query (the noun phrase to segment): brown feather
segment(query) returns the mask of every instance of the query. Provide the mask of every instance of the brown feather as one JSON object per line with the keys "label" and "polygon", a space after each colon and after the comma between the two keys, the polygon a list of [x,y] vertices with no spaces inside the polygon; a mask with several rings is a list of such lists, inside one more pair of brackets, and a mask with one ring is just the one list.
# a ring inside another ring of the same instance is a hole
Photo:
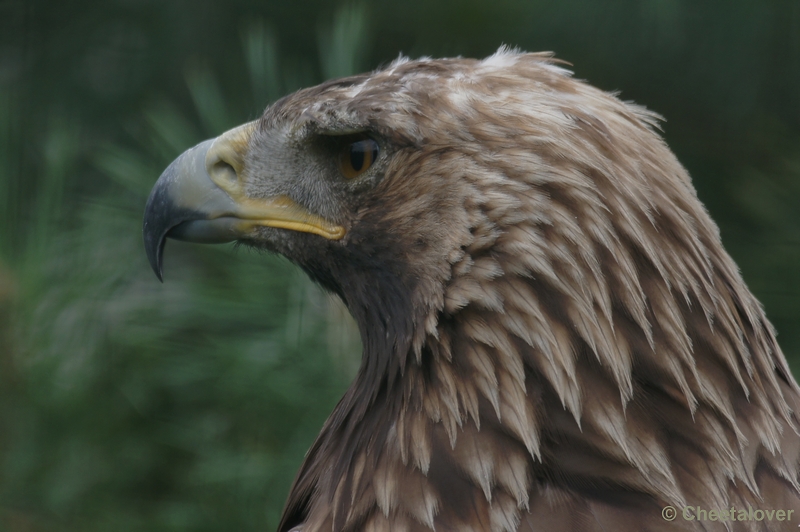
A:
{"label": "brown feather", "polygon": [[[306,119],[321,128],[354,123],[387,139],[393,147],[381,182],[363,198],[347,222],[348,233],[324,264],[296,258],[311,274],[341,295],[361,327],[365,353],[361,371],[309,452],[291,492],[280,530],[324,531],[445,530],[547,531],[794,530],[800,517],[798,410],[800,395],[766,317],[721,244],[718,230],[697,198],[689,177],[655,131],[658,116],[573,79],[546,54],[523,54],[502,50],[485,60],[399,60],[381,71],[295,93],[267,110],[258,128],[264,134]],[[793,522],[732,522],[664,521],[660,512],[665,505],[795,510]]]}

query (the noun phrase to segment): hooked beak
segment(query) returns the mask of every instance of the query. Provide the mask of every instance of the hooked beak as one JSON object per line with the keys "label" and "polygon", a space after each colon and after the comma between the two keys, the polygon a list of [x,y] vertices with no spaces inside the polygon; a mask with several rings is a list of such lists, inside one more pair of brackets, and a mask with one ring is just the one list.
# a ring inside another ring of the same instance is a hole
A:
{"label": "hooked beak", "polygon": [[186,151],[168,166],[153,187],[146,205],[143,226],[144,245],[151,266],[159,279],[163,281],[163,252],[166,238],[202,243],[223,243],[251,236],[257,227],[266,226],[316,234],[328,239],[337,240],[344,236],[345,229],[311,213],[284,195],[266,198],[252,198],[245,195],[242,177],[251,137],[256,125],[252,122],[233,129],[214,139],[207,140]]}

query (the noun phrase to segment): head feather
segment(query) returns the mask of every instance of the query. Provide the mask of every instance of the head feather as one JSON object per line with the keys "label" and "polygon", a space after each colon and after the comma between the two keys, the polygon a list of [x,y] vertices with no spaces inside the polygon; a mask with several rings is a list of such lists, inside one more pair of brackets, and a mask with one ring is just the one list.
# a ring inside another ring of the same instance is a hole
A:
{"label": "head feather", "polygon": [[360,324],[365,349],[362,369],[312,449],[294,486],[281,530],[304,521],[306,530],[382,529],[387,521],[413,529],[529,530],[549,520],[568,530],[593,530],[624,521],[635,531],[645,518],[661,519],[658,506],[692,504],[724,509],[732,505],[766,504],[759,494],[788,482],[786,504],[797,505],[798,438],[797,427],[798,390],[764,313],[721,244],[718,229],[698,199],[688,175],[657,133],[660,116],[576,80],[548,54],[525,54],[504,47],[487,59],[397,60],[383,70],[295,93],[267,110],[260,124],[265,131],[305,117],[325,127],[351,123],[385,137],[394,147],[382,180],[358,205],[342,243],[324,265],[303,267],[341,295]]}

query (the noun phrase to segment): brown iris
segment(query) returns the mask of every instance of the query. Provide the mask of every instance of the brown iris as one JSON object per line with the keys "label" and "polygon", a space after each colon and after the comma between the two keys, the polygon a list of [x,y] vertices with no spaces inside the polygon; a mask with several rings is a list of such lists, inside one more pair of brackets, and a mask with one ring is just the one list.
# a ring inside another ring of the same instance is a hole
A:
{"label": "brown iris", "polygon": [[339,156],[339,168],[344,177],[348,179],[352,179],[357,177],[365,172],[370,168],[377,158],[379,153],[379,147],[376,141],[369,138],[362,138],[351,143],[344,147]]}

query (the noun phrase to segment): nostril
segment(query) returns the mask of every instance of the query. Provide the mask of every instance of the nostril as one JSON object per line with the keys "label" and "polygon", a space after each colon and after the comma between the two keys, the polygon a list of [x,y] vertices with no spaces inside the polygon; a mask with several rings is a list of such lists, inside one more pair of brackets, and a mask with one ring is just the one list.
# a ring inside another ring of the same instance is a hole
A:
{"label": "nostril", "polygon": [[237,194],[242,192],[242,175],[249,144],[250,134],[253,128],[253,124],[249,123],[226,132],[214,140],[208,149],[205,160],[206,170],[212,181],[229,194]]}
{"label": "nostril", "polygon": [[236,171],[231,164],[222,159],[219,159],[211,164],[209,169],[213,180],[219,185],[225,188],[225,184],[231,186],[238,183],[238,176]]}
{"label": "nostril", "polygon": [[239,177],[233,165],[215,153],[207,163],[208,172],[211,176],[211,180],[215,182],[218,186],[230,194],[239,188]]}

